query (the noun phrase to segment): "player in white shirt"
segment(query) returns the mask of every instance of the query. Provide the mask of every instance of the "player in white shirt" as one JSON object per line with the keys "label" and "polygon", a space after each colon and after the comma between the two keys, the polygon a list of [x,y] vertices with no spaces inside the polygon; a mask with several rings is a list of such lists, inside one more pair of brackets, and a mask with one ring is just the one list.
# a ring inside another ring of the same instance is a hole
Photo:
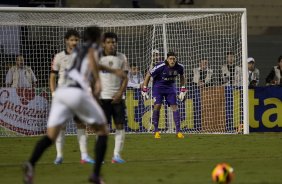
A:
{"label": "player in white shirt", "polygon": [[[60,87],[65,81],[64,75],[66,70],[70,64],[71,54],[78,43],[79,41],[79,34],[76,30],[72,29],[69,29],[65,34],[64,38],[66,46],[65,50],[56,54],[53,60],[52,65],[50,77],[50,88],[53,97],[56,87]],[[94,160],[88,155],[87,148],[87,143],[86,126],[76,118],[74,118],[74,120],[77,124],[77,137],[80,148],[81,155],[81,159],[80,162],[83,163],[94,163]],[[54,164],[62,164],[63,160],[63,150],[65,139],[65,132],[66,128],[64,125],[58,136],[56,142],[56,147],[57,155],[55,161],[54,159]],[[56,80],[58,74],[59,76],[58,81],[56,86]]]}
{"label": "player in white shirt", "polygon": [[93,172],[88,180],[93,183],[100,184],[105,183],[101,180],[100,173],[102,164],[106,151],[108,135],[108,130],[106,118],[101,107],[93,96],[91,89],[92,77],[95,82],[93,92],[95,96],[99,95],[101,91],[101,83],[98,71],[102,69],[108,72],[115,73],[118,77],[127,78],[121,70],[116,70],[97,65],[99,58],[98,50],[100,41],[101,33],[99,27],[88,27],[84,33],[84,42],[83,46],[75,50],[71,57],[71,63],[66,72],[64,80],[61,86],[57,88],[53,99],[47,125],[47,135],[41,138],[36,145],[29,161],[24,164],[24,184],[32,184],[34,175],[34,167],[46,149],[52,145],[56,139],[65,121],[75,116],[76,116],[84,122],[90,125],[95,131],[98,137],[97,138],[95,149],[96,163],[93,167]]}
{"label": "player in white shirt", "polygon": [[[107,118],[109,124],[113,118],[115,125],[116,129],[115,136],[115,145],[114,152],[112,160],[112,163],[123,163],[126,162],[122,159],[120,154],[123,148],[125,136],[124,123],[125,125],[125,104],[124,95],[123,95],[125,91],[127,86],[128,78],[123,80],[110,73],[102,71],[100,73],[102,85],[102,89],[100,97],[101,105],[104,111]],[[129,69],[127,59],[125,55],[121,53],[116,51],[117,43],[118,39],[116,34],[111,32],[107,32],[109,33],[104,33],[103,42],[103,54],[101,58],[99,63],[114,69],[121,69],[127,74]]]}

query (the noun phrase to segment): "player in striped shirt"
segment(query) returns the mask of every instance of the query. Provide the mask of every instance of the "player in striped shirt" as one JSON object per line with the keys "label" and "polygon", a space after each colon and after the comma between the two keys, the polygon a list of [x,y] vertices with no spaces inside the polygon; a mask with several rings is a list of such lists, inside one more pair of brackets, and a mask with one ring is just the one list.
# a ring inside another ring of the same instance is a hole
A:
{"label": "player in striped shirt", "polygon": [[[117,70],[97,65],[99,58],[98,52],[101,34],[99,27],[93,27],[88,27],[84,33],[84,42],[83,46],[75,50],[71,57],[71,62],[64,76],[64,81],[61,86],[57,88],[53,99],[47,125],[47,135],[41,138],[36,145],[29,161],[24,164],[24,180],[25,184],[32,184],[34,175],[34,167],[46,149],[52,145],[56,139],[65,121],[75,116],[76,116],[85,123],[89,124],[95,131],[98,137],[97,138],[95,149],[96,163],[93,167],[93,172],[89,179],[90,182],[98,184],[102,184],[103,182],[100,176],[101,167],[103,162],[107,146],[108,132],[106,118],[102,109],[96,100],[92,95],[98,96],[101,91],[101,83],[98,71],[101,70],[113,73],[122,78],[128,77],[120,70]],[[93,95],[91,89],[92,79],[95,81]]]}
{"label": "player in striped shirt", "polygon": [[[80,36],[78,32],[73,29],[71,29],[66,32],[64,37],[66,48],[65,50],[60,52],[56,54],[53,60],[52,65],[50,77],[50,88],[53,97],[56,87],[60,87],[65,81],[64,75],[67,68],[70,64],[71,53],[72,53],[74,49],[77,45],[79,41]],[[86,126],[75,117],[74,120],[76,122],[77,126],[77,137],[80,149],[81,154],[81,158],[80,162],[83,163],[94,163],[94,160],[88,155],[87,148],[87,143]],[[56,147],[57,155],[55,161],[54,159],[54,164],[62,164],[63,160],[63,148],[65,140],[65,132],[66,128],[64,125],[57,138],[56,143]],[[56,79],[59,75],[57,85],[56,83]],[[66,120],[69,121],[71,120]]]}

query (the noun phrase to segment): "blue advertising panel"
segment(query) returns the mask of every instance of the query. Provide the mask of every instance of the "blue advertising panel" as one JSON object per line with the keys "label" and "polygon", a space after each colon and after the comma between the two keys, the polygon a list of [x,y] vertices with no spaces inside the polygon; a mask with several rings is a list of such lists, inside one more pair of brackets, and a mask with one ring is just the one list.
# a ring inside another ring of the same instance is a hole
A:
{"label": "blue advertising panel", "polygon": [[249,116],[250,132],[282,132],[282,87],[276,86],[268,86],[264,87],[258,87],[249,90]]}

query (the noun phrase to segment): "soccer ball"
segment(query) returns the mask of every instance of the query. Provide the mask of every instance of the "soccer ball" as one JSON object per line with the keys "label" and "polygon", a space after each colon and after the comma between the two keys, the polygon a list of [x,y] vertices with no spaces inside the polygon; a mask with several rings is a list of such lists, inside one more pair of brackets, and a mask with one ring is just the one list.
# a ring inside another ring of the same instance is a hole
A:
{"label": "soccer ball", "polygon": [[218,163],[214,169],[213,168],[212,175],[212,180],[218,184],[228,184],[233,180],[234,176],[234,170],[229,164],[225,163]]}

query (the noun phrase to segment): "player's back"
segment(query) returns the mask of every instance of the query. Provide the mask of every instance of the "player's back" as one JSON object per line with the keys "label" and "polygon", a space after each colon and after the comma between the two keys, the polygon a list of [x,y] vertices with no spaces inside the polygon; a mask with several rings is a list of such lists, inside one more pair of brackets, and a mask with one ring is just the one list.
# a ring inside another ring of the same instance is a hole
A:
{"label": "player's back", "polygon": [[[71,55],[70,64],[67,68],[64,77],[64,82],[62,86],[67,87],[79,87],[84,89],[87,90],[89,89],[92,77],[92,72],[89,67],[88,52],[91,47],[95,49],[97,52],[98,48],[97,44],[84,44],[83,46],[77,47]],[[95,59],[98,61],[98,53],[95,54],[97,55],[94,54]]]}

